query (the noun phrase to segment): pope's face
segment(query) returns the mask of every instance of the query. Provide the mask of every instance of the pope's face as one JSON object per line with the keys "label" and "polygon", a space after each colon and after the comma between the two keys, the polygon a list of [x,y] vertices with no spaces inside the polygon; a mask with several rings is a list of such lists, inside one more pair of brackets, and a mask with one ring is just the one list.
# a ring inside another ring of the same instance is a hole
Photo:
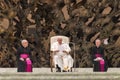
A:
{"label": "pope's face", "polygon": [[59,44],[62,44],[62,38],[58,38],[57,40]]}
{"label": "pope's face", "polygon": [[24,48],[28,47],[28,42],[23,42],[22,45]]}

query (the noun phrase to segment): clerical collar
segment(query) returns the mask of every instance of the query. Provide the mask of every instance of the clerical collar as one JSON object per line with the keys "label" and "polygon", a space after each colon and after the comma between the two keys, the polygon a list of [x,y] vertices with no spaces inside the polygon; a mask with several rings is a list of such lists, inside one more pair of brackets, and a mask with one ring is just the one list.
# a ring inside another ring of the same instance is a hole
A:
{"label": "clerical collar", "polygon": [[100,48],[100,46],[96,46],[96,48]]}

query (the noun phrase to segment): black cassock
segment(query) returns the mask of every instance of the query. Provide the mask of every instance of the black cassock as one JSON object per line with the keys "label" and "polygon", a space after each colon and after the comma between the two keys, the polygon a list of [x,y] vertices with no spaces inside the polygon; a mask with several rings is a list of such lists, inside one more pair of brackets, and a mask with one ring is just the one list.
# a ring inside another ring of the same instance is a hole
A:
{"label": "black cassock", "polygon": [[[27,72],[26,69],[26,65],[27,65],[26,61],[21,61],[20,58],[22,54],[27,54],[28,55],[28,59],[29,57],[31,61],[31,52],[29,47],[23,48],[25,47],[20,47],[19,49],[18,47],[17,54],[17,71],[20,72]],[[31,69],[30,73],[32,71]]]}
{"label": "black cassock", "polygon": [[[92,52],[92,61],[94,65],[93,67],[93,71],[103,72],[107,71],[108,66],[107,63],[106,59],[104,55],[104,48],[102,47],[98,47],[94,46],[96,47],[92,47],[91,54]],[[95,61],[95,59],[98,57],[102,57],[104,60],[99,61]]]}

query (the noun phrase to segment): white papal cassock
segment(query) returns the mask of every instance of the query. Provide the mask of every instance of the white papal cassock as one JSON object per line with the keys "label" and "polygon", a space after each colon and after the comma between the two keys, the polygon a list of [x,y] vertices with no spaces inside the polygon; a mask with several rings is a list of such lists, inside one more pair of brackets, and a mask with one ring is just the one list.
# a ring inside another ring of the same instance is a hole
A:
{"label": "white papal cassock", "polygon": [[[73,60],[70,54],[66,54],[69,53],[71,50],[68,44],[64,43],[61,44],[61,45],[57,42],[56,42],[52,44],[51,47],[51,51],[55,51],[57,50],[60,52],[55,53],[53,57],[54,57],[53,60],[56,68],[56,64],[57,65],[62,69],[60,70],[64,70],[64,68],[66,68],[71,69],[69,68],[73,67]],[[68,52],[66,53],[62,52],[64,51]]]}

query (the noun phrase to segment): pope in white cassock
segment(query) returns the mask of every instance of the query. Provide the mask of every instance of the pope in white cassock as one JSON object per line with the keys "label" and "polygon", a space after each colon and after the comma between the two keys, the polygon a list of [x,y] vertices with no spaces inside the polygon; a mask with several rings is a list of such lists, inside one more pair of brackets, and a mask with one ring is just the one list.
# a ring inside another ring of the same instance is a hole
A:
{"label": "pope in white cassock", "polygon": [[62,42],[62,38],[58,38],[57,41],[58,42],[53,43],[51,46],[51,50],[54,54],[53,59],[55,65],[55,69],[56,67],[58,72],[65,71],[66,72],[67,71],[71,71],[73,66],[73,60],[69,53],[71,50],[69,46],[69,44],[65,43]]}

